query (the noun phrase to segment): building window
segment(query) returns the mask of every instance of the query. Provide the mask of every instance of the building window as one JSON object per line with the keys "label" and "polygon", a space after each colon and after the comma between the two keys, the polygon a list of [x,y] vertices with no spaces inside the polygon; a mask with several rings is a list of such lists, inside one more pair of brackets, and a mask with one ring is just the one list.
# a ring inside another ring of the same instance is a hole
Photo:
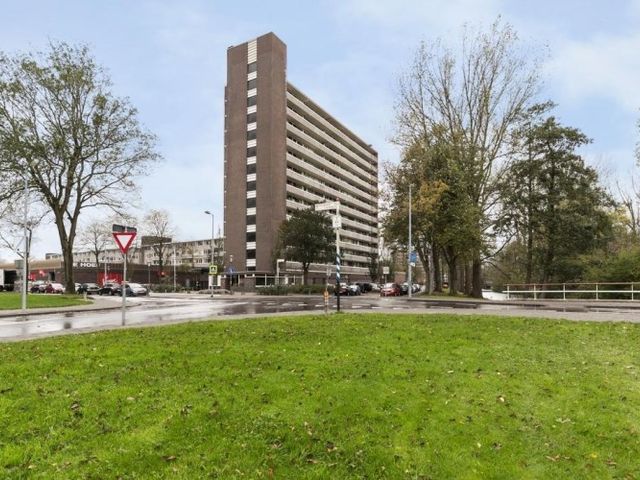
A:
{"label": "building window", "polygon": [[257,72],[257,62],[252,62],[247,65],[247,73]]}
{"label": "building window", "polygon": [[252,191],[256,190],[256,181],[249,181],[251,182],[247,182],[247,191]]}
{"label": "building window", "polygon": [[256,172],[256,164],[254,163],[247,165],[247,174],[255,174]]}
{"label": "building window", "polygon": [[247,157],[251,157],[256,156],[256,151],[257,153],[256,147],[251,147],[247,148]]}
{"label": "building window", "polygon": [[257,86],[257,79],[252,79],[247,82],[247,90],[251,90],[256,88]]}
{"label": "building window", "polygon": [[246,202],[247,208],[252,208],[256,207],[256,198],[254,197],[252,198],[248,198]]}
{"label": "building window", "polygon": [[247,140],[252,140],[256,139],[256,136],[257,130],[254,129],[247,132]]}
{"label": "building window", "polygon": [[253,95],[255,96],[248,97],[247,101],[247,105],[248,107],[256,105],[257,101],[257,95]]}
{"label": "building window", "polygon": [[246,258],[249,259],[255,259],[256,257],[256,250],[246,250]]}
{"label": "building window", "polygon": [[246,217],[246,224],[249,225],[256,224],[256,215],[250,215]]}
{"label": "building window", "polygon": [[247,115],[247,124],[255,123],[257,120],[257,114],[258,113],[254,112]]}
{"label": "building window", "polygon": [[255,242],[256,240],[256,232],[250,232],[246,234],[246,242],[248,243]]}
{"label": "building window", "polygon": [[256,267],[254,266],[250,266],[252,267],[247,267],[247,271],[251,272],[255,272],[256,271]]}

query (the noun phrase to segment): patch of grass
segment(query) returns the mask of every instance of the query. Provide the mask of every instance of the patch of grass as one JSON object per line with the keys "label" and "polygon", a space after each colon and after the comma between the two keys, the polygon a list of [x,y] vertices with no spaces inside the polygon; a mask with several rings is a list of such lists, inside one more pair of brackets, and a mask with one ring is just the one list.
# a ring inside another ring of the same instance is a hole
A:
{"label": "patch of grass", "polygon": [[95,333],[0,345],[0,478],[334,478],[638,478],[640,474],[640,326],[632,324],[584,323],[488,316],[345,314],[338,316],[313,316],[212,322]]}
{"label": "patch of grass", "polygon": [[[72,306],[92,304],[92,301],[86,301],[80,296],[76,295],[44,294],[29,294],[27,300],[27,308],[50,308]],[[21,294],[12,292],[2,292],[0,295],[0,310],[21,309]]]}

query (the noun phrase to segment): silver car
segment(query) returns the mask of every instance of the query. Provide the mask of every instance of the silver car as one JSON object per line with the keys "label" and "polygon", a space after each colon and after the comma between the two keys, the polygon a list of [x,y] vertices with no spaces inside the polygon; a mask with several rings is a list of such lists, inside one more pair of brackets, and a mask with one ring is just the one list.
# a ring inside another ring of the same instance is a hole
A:
{"label": "silver car", "polygon": [[148,294],[148,290],[143,286],[141,284],[135,283],[127,283],[128,286],[131,290],[135,296],[143,296]]}

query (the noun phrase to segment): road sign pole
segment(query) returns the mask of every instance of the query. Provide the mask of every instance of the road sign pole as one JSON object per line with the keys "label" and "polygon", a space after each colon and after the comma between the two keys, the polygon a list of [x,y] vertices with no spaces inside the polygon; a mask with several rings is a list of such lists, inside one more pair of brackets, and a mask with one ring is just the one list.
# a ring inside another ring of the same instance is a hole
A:
{"label": "road sign pole", "polygon": [[123,256],[123,277],[121,286],[122,302],[122,326],[126,325],[126,289],[127,267],[127,254],[128,250],[136,236],[138,230],[134,227],[123,226],[114,224],[112,228],[112,234],[116,243],[118,246]]}
{"label": "road sign pole", "polygon": [[127,262],[127,254],[123,252],[123,278],[121,286],[122,298],[122,326],[125,326],[126,322],[126,286]]}

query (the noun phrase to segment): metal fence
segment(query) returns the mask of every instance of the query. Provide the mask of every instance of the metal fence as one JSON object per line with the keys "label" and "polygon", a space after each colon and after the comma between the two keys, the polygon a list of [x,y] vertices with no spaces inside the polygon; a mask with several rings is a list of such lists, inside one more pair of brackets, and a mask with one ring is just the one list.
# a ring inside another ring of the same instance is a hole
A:
{"label": "metal fence", "polygon": [[507,284],[505,289],[502,293],[506,294],[507,300],[533,298],[534,300],[543,299],[560,299],[564,300],[571,299],[619,300],[623,299],[630,300],[640,300],[640,282],[581,282],[579,283],[557,283],[535,284]]}

